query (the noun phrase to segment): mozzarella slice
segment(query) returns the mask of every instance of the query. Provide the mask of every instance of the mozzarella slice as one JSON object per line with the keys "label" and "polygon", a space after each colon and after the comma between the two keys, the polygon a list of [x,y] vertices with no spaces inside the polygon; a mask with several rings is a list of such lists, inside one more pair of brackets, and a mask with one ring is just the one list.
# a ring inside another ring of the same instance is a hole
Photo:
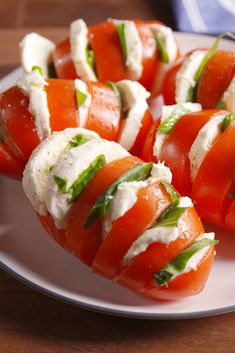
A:
{"label": "mozzarella slice", "polygon": [[81,80],[77,79],[74,81],[75,89],[77,89],[81,92],[86,95],[86,99],[84,103],[78,108],[79,116],[79,127],[84,128],[86,125],[88,121],[90,108],[91,102],[91,95],[88,91],[88,88],[86,83]]}
{"label": "mozzarella slice", "polygon": [[125,24],[125,36],[127,48],[127,56],[126,65],[129,71],[132,80],[139,80],[142,75],[143,70],[142,59],[143,54],[142,53],[142,44],[138,31],[134,22],[133,21],[125,20],[109,19],[110,23],[111,22],[117,27],[121,24]]}
{"label": "mozzarella slice", "polygon": [[26,72],[30,72],[33,66],[40,66],[42,70],[44,78],[49,78],[48,65],[50,62],[51,56],[53,51],[55,47],[54,43],[46,38],[39,35],[39,34],[32,32],[34,33],[27,34],[19,44],[20,49],[21,63],[23,68]]}
{"label": "mozzarella slice", "polygon": [[227,89],[224,93],[223,98],[223,100],[225,104],[225,109],[226,109],[232,113],[235,113],[235,78],[234,76],[230,83]]}
{"label": "mozzarella slice", "polygon": [[86,24],[81,18],[72,22],[70,26],[70,42],[72,59],[76,70],[77,75],[83,80],[88,81],[97,81],[97,78],[93,70],[89,64],[87,60],[86,51],[89,44],[88,39],[88,29]]}
{"label": "mozzarella slice", "polygon": [[37,70],[33,70],[33,71],[26,73],[17,81],[17,85],[29,98],[29,111],[35,118],[35,123],[38,136],[40,140],[42,140],[47,137],[51,134],[50,119],[50,114],[48,108],[47,99],[47,95],[44,89],[48,84],[43,77]]}
{"label": "mozzarella slice", "polygon": [[[162,110],[162,114],[160,124],[166,121],[171,115],[176,108],[178,108],[182,107],[189,110],[189,112],[196,112],[202,110],[202,106],[200,104],[196,103],[182,103],[182,104],[166,106],[163,106]],[[168,134],[162,134],[157,131],[155,140],[153,148],[153,154],[159,159],[161,154],[164,143],[167,138]],[[178,117],[180,118],[182,116],[186,114],[184,113]]]}
{"label": "mozzarella slice", "polygon": [[187,99],[188,93],[190,88],[195,86],[196,83],[194,79],[195,75],[201,64],[201,63],[208,51],[197,50],[192,53],[183,63],[176,76],[176,93],[175,91],[176,98],[176,102],[179,103],[183,103],[187,101]]}
{"label": "mozzarella slice", "polygon": [[146,110],[148,109],[148,106],[146,100],[150,95],[142,85],[137,82],[132,81],[128,80],[123,80],[116,83],[120,92],[122,100],[122,110],[128,112],[126,117],[123,122],[122,130],[120,135],[119,142],[125,149],[130,150],[133,146],[140,130],[142,126],[142,120]]}
{"label": "mozzarella slice", "polygon": [[194,180],[201,165],[207,154],[211,148],[215,141],[221,133],[220,127],[227,113],[223,112],[222,114],[217,114],[202,127],[199,132],[191,147],[189,154],[191,174],[192,181]]}
{"label": "mozzarella slice", "polygon": [[90,139],[100,139],[99,135],[94,132],[79,128],[68,128],[63,131],[57,132],[53,134],[42,142],[32,153],[24,171],[23,182],[23,187],[27,197],[28,197],[37,212],[41,215],[47,215],[47,210],[45,200],[45,195],[47,191],[48,187],[48,177],[50,170],[56,163],[59,158],[63,153],[69,142],[72,138],[78,134],[82,134],[86,137]]}
{"label": "mozzarella slice", "polygon": [[[124,265],[127,265],[133,258],[146,250],[150,244],[157,242],[167,244],[171,242],[176,240],[179,236],[179,230],[178,225],[174,227],[165,227],[160,225],[153,228],[148,229],[134,241],[132,245],[124,256],[123,261]],[[191,199],[187,197],[181,197],[178,207],[193,207]]]}
{"label": "mozzarella slice", "polygon": [[99,155],[104,154],[107,164],[115,159],[119,159],[129,155],[129,153],[116,143],[99,139],[93,139],[62,154],[61,156],[50,173],[48,179],[48,188],[45,197],[47,210],[49,211],[55,222],[57,228],[62,229],[66,228],[67,220],[67,214],[71,206],[72,205],[68,203],[72,196],[70,192],[62,193],[58,187],[54,179],[54,175],[67,181],[67,188],[68,190],[78,177]]}

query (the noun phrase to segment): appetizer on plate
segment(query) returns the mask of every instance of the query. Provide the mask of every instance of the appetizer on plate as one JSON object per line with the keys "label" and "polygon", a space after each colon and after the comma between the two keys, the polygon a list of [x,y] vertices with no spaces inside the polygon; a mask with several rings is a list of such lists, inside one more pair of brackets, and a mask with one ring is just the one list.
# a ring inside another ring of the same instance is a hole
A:
{"label": "appetizer on plate", "polygon": [[33,152],[24,170],[23,185],[26,194],[33,205],[42,223],[52,237],[70,252],[91,267],[97,273],[153,299],[176,299],[196,294],[201,291],[205,284],[214,258],[214,233],[204,233],[203,227],[190,198],[180,196],[171,185],[171,171],[163,164],[145,163],[138,158],[133,156],[117,143],[101,139],[95,132],[79,128],[73,128],[54,133],[42,142]]}

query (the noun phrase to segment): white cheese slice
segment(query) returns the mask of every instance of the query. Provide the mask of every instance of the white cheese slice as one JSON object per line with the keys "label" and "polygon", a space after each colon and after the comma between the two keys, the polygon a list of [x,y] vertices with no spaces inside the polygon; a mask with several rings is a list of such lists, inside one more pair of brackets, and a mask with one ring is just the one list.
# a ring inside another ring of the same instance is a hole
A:
{"label": "white cheese slice", "polygon": [[19,44],[20,50],[21,63],[23,68],[26,72],[30,72],[33,66],[37,66],[41,67],[44,77],[49,78],[48,65],[50,62],[53,51],[55,47],[54,43],[46,38],[38,34],[33,32],[26,35],[23,39]]}
{"label": "white cheese slice", "polygon": [[120,92],[122,100],[122,110],[128,112],[126,117],[124,121],[120,137],[118,142],[122,145],[125,149],[130,150],[133,146],[140,130],[142,126],[142,119],[148,107],[146,100],[150,95],[150,94],[142,85],[137,82],[132,81],[128,80],[123,80],[116,83]]}
{"label": "white cheese slice", "polygon": [[117,27],[121,24],[125,24],[125,35],[127,50],[127,56],[126,65],[129,71],[132,80],[139,80],[142,75],[143,70],[142,59],[142,44],[138,31],[134,22],[133,21],[125,20],[109,19],[110,23],[111,22]]}
{"label": "white cheese slice", "polygon": [[[124,265],[127,265],[133,258],[146,250],[150,244],[157,242],[168,244],[171,242],[176,240],[179,236],[179,232],[178,225],[174,227],[159,226],[152,228],[148,229],[141,235],[135,240],[124,257],[123,260]],[[181,197],[178,207],[193,207],[192,200],[188,197]]]}
{"label": "white cheese slice", "polygon": [[82,106],[78,107],[79,123],[79,127],[84,128],[85,128],[88,121],[90,108],[91,102],[91,95],[88,91],[88,89],[87,84],[83,81],[79,79],[75,79],[74,83],[75,87],[75,91],[77,89],[81,92],[86,95],[86,99]]}
{"label": "white cheese slice", "polygon": [[215,141],[221,133],[220,127],[227,113],[223,112],[222,114],[217,114],[202,127],[199,132],[191,147],[189,154],[190,164],[191,176],[193,182],[201,165],[207,154],[211,148]]}
{"label": "white cheese slice", "polygon": [[176,76],[176,91],[175,93],[176,97],[176,102],[178,103],[182,103],[186,102],[189,90],[191,87],[195,87],[196,83],[194,79],[195,75],[201,64],[201,63],[208,51],[197,50],[192,53],[183,63]]}
{"label": "white cheese slice", "polygon": [[48,187],[45,198],[47,209],[53,218],[58,229],[62,229],[66,228],[67,220],[67,215],[71,205],[69,202],[72,196],[70,192],[62,193],[58,187],[54,179],[55,175],[67,181],[67,188],[68,190],[78,177],[99,155],[104,154],[107,163],[117,159],[119,159],[129,155],[130,154],[117,143],[99,139],[94,139],[76,147],[71,149],[62,154],[56,163],[52,171],[50,172],[48,180]]}
{"label": "white cheese slice", "polygon": [[75,67],[76,72],[79,78],[86,81],[97,81],[97,78],[93,70],[89,64],[87,60],[86,51],[89,44],[88,39],[88,29],[86,24],[81,18],[72,22],[70,26],[70,42],[72,59]]}
{"label": "white cheese slice", "polygon": [[230,83],[227,89],[224,93],[223,98],[223,100],[225,104],[225,109],[226,109],[232,113],[235,113],[235,78],[234,76]]}
{"label": "white cheese slice", "polygon": [[17,81],[17,85],[29,98],[29,112],[34,116],[35,120],[35,124],[38,136],[40,140],[42,140],[47,137],[51,134],[50,119],[50,114],[48,108],[47,99],[47,95],[44,89],[48,84],[43,77],[37,70],[33,70],[33,71],[26,73]]}
{"label": "white cheese slice", "polygon": [[47,214],[47,210],[45,202],[45,195],[47,191],[48,187],[48,177],[50,170],[50,168],[54,166],[62,153],[63,153],[69,142],[72,138],[78,134],[82,134],[86,137],[90,139],[99,139],[99,135],[94,132],[79,128],[69,128],[62,131],[54,133],[46,139],[33,151],[27,164],[24,171],[23,182],[23,187],[26,195],[29,199],[38,213],[45,216]]}
{"label": "white cheese slice", "polygon": [[[196,103],[182,103],[182,104],[163,106],[162,110],[162,114],[160,124],[166,121],[171,115],[174,110],[178,107],[182,107],[189,110],[189,112],[196,112],[202,110],[202,106],[200,104]],[[168,134],[162,134],[157,131],[155,140],[153,148],[153,153],[155,157],[159,159],[159,158],[161,154],[164,143],[167,138]],[[178,117],[180,118],[182,115]]]}

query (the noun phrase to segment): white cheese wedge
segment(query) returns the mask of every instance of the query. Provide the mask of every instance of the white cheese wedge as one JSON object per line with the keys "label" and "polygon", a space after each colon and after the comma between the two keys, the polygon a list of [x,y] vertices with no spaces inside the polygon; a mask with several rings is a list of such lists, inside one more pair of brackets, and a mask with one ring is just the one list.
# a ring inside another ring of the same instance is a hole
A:
{"label": "white cheese wedge", "polygon": [[26,72],[30,72],[33,66],[37,66],[41,67],[44,77],[49,78],[48,65],[50,62],[53,51],[55,47],[54,43],[46,38],[38,34],[33,32],[26,35],[23,39],[19,44],[20,50],[21,63],[23,68]]}
{"label": "white cheese wedge", "polygon": [[122,24],[125,24],[125,35],[127,50],[127,56],[126,65],[129,71],[132,80],[139,80],[142,75],[143,70],[142,59],[143,54],[142,53],[142,44],[138,31],[134,22],[133,21],[125,20],[109,19],[110,23],[111,22],[117,27]]}
{"label": "white cheese wedge", "polygon": [[79,79],[75,79],[74,83],[75,87],[75,91],[77,89],[81,92],[86,95],[86,99],[82,106],[78,107],[79,123],[79,127],[84,128],[86,125],[88,121],[90,108],[91,102],[91,95],[88,91],[88,89],[87,84],[83,81]]}
{"label": "white cheese wedge", "polygon": [[195,87],[196,82],[195,82],[194,78],[196,73],[200,66],[202,61],[207,53],[207,51],[197,50],[192,53],[183,63],[176,76],[176,90],[175,94],[177,103],[182,103],[186,102],[189,90],[191,87]]}
{"label": "white cheese wedge", "polygon": [[33,70],[33,71],[26,73],[17,81],[17,85],[22,92],[29,97],[29,112],[34,116],[37,133],[40,140],[42,140],[47,137],[51,134],[50,119],[50,114],[48,108],[47,99],[47,95],[44,89],[48,84],[43,77],[37,70]]}
{"label": "white cheese wedge", "polygon": [[[159,226],[152,228],[148,229],[134,241],[132,245],[124,256],[123,261],[124,265],[127,265],[133,258],[146,250],[150,244],[157,242],[168,244],[171,242],[176,240],[179,236],[179,232],[178,225],[174,227]],[[181,197],[178,207],[193,207],[192,200],[188,197]]]}
{"label": "white cheese wedge", "polygon": [[223,113],[221,114],[217,114],[202,127],[199,132],[191,147],[189,154],[191,174],[192,181],[194,180],[201,165],[207,154],[211,148],[214,143],[221,133],[221,129],[220,128],[223,121],[227,113]]}
{"label": "white cheese wedge", "polygon": [[142,120],[146,110],[148,109],[148,105],[146,101],[150,94],[142,85],[137,82],[132,81],[128,80],[123,80],[116,83],[120,92],[122,100],[122,110],[127,111],[127,115],[123,123],[123,125],[119,140],[118,142],[122,145],[125,149],[130,150],[133,146],[140,130],[142,126]]}
{"label": "white cheese wedge", "polygon": [[89,44],[88,37],[88,29],[86,24],[81,18],[72,22],[70,26],[70,42],[72,59],[75,67],[76,72],[79,78],[86,81],[97,81],[97,78],[93,70],[89,64],[87,60],[87,56],[86,51]]}
{"label": "white cheese wedge", "polygon": [[54,175],[67,181],[67,188],[68,190],[81,173],[100,155],[104,155],[107,163],[117,159],[119,159],[129,155],[130,154],[117,143],[99,139],[94,139],[76,147],[71,149],[62,154],[56,163],[48,178],[48,187],[45,198],[47,209],[53,218],[58,229],[62,229],[66,228],[67,220],[67,214],[71,206],[70,202],[72,195],[70,192],[62,193],[59,188],[54,179]]}
{"label": "white cheese wedge", "polygon": [[[196,112],[202,110],[202,106],[200,104],[196,103],[183,103],[181,104],[175,105],[163,106],[162,111],[161,121],[160,124],[166,121],[171,115],[174,110],[178,107],[178,108],[182,107],[189,110],[189,112]],[[162,134],[157,131],[155,140],[153,148],[153,153],[159,160],[159,158],[161,154],[164,143],[167,138],[168,134]],[[184,114],[179,116],[179,118],[184,115],[185,113]]]}
{"label": "white cheese wedge", "polygon": [[234,76],[230,83],[228,87],[224,93],[223,98],[223,100],[225,104],[225,109],[226,109],[232,113],[235,113],[235,78]]}
{"label": "white cheese wedge", "polygon": [[59,158],[64,151],[68,144],[76,135],[81,134],[90,139],[100,139],[99,135],[94,132],[79,128],[69,128],[59,132],[54,133],[46,139],[33,151],[27,164],[24,171],[23,182],[23,187],[26,194],[29,199],[38,213],[45,216],[47,214],[47,210],[45,200],[46,193],[48,188],[48,177],[50,170],[56,163]]}

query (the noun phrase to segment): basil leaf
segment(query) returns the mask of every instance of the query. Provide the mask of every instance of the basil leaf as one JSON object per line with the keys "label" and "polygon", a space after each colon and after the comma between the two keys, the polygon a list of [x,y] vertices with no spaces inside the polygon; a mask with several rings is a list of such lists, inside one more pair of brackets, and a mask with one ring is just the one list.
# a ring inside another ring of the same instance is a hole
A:
{"label": "basil leaf", "polygon": [[41,67],[36,65],[32,67],[32,71],[36,71],[34,70],[38,71],[41,76],[43,76],[43,72]]}
{"label": "basil leaf", "polygon": [[118,90],[117,84],[113,83],[115,82],[110,81],[106,81],[106,84],[110,87],[111,87],[114,92],[118,98],[121,103],[121,95],[119,89]]}
{"label": "basil leaf", "polygon": [[189,247],[185,250],[173,260],[170,262],[162,269],[153,276],[155,280],[158,285],[163,285],[167,287],[170,280],[174,275],[179,275],[183,273],[186,268],[188,262],[192,256],[205,247],[215,245],[219,242],[219,241],[206,238],[201,240],[196,241]]}
{"label": "basil leaf", "polygon": [[95,72],[95,59],[93,50],[92,50],[89,45],[86,49],[86,58],[87,62],[93,71]]}
{"label": "basil leaf", "polygon": [[91,141],[82,134],[78,134],[74,136],[68,143],[68,144],[70,148],[74,148],[79,146],[89,141]]}
{"label": "basil leaf", "polygon": [[221,129],[222,132],[224,132],[230,125],[235,119],[235,114],[230,114],[226,116],[223,121],[220,129]]}
{"label": "basil leaf", "polygon": [[141,163],[136,165],[130,170],[117,179],[106,191],[102,193],[100,197],[97,200],[93,207],[90,211],[87,218],[84,228],[88,228],[92,224],[99,218],[104,217],[107,213],[112,199],[119,185],[123,182],[139,181],[147,179],[150,175],[153,165],[152,161],[149,163]]}
{"label": "basil leaf", "polygon": [[0,143],[4,141],[4,138],[1,134],[0,137]]}
{"label": "basil leaf", "polygon": [[164,212],[165,213],[161,215],[160,220],[156,225],[156,226],[167,227],[174,227],[178,225],[179,218],[180,218],[182,214],[186,211],[188,207],[177,207],[177,205],[174,205],[174,207],[167,209],[166,213]]}
{"label": "basil leaf", "polygon": [[157,131],[161,134],[170,134],[174,127],[176,123],[181,116],[190,112],[190,110],[186,108],[181,105],[179,105],[174,108],[171,114],[165,121],[160,124]]}
{"label": "basil leaf", "polygon": [[76,96],[78,107],[81,107],[85,102],[87,98],[87,95],[79,90],[80,89],[76,88]]}
{"label": "basil leaf", "polygon": [[97,157],[78,177],[74,182],[69,189],[69,192],[73,193],[70,202],[71,203],[75,202],[78,198],[81,193],[85,188],[89,182],[102,167],[106,164],[106,160],[104,155],[102,154]]}
{"label": "basil leaf", "polygon": [[160,55],[161,61],[165,63],[169,63],[169,59],[168,52],[166,50],[165,46],[163,42],[160,38],[160,36],[156,36],[155,38],[157,46],[157,49]]}
{"label": "basil leaf", "polygon": [[125,30],[125,23],[121,23],[121,24],[117,26],[117,30],[119,37],[120,42],[123,54],[125,66],[127,63],[128,53],[127,46]]}
{"label": "basil leaf", "polygon": [[180,198],[178,193],[172,186],[172,185],[167,182],[163,180],[162,179],[160,183],[165,187],[167,192],[168,192],[169,195],[170,193],[172,203],[176,203],[176,202],[178,203]]}
{"label": "basil leaf", "polygon": [[49,63],[47,68],[48,72],[48,77],[51,78],[58,78],[57,75],[55,68],[55,66],[53,62],[52,62],[50,63]]}
{"label": "basil leaf", "polygon": [[66,193],[68,192],[67,189],[67,180],[62,178],[58,176],[55,176],[54,174],[54,180],[56,183],[59,189],[62,193]]}

